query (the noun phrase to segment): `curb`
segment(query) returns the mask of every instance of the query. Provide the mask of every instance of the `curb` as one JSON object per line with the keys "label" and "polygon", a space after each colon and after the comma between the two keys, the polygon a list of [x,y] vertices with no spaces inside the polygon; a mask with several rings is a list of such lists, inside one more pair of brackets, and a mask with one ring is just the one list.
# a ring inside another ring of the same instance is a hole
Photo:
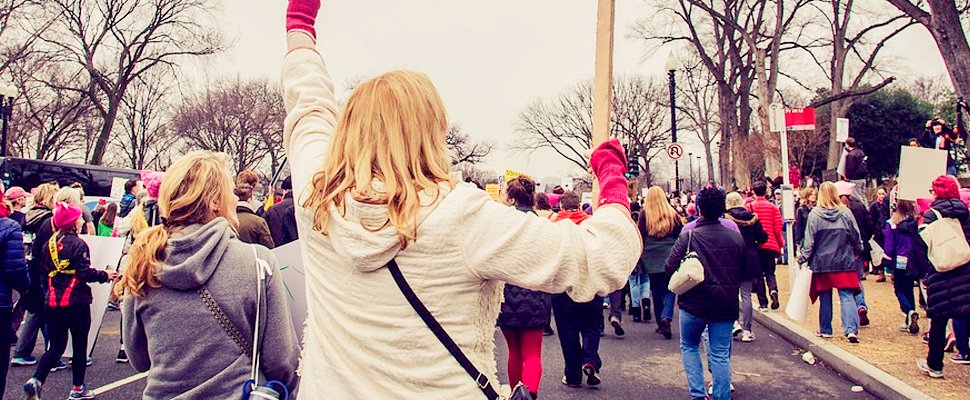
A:
{"label": "curb", "polygon": [[753,316],[756,321],[793,344],[811,352],[819,359],[838,372],[864,388],[868,392],[884,400],[905,400],[909,399],[926,400],[935,400],[934,398],[852,354],[836,345],[818,337],[804,328],[778,314],[771,314],[760,312],[754,312]]}

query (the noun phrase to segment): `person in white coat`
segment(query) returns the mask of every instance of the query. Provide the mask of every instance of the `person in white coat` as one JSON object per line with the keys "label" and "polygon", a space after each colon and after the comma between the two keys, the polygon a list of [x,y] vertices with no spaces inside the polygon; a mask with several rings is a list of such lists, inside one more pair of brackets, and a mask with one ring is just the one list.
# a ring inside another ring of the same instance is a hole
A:
{"label": "person in white coat", "polygon": [[[592,151],[590,166],[602,188],[595,215],[581,224],[558,223],[502,205],[471,184],[456,184],[450,173],[451,157],[444,140],[449,122],[437,91],[423,73],[393,70],[358,86],[339,113],[329,72],[315,45],[314,23],[320,4],[318,0],[291,0],[286,14],[288,52],[283,61],[282,80],[286,110],[284,146],[291,165],[297,221],[306,276],[308,314],[299,395],[301,400],[322,398],[363,399],[489,398],[484,387],[497,386],[494,335],[504,282],[549,293],[565,293],[581,303],[621,288],[636,264],[643,245],[630,214],[624,175],[626,163],[622,148],[614,138]],[[463,370],[402,295],[387,266],[393,259],[417,296],[479,372],[474,379]]]}

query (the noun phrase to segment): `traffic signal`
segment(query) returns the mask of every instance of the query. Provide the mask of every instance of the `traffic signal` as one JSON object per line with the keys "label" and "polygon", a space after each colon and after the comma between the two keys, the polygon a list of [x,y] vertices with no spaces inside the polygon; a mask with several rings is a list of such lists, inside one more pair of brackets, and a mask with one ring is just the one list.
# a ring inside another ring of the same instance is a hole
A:
{"label": "traffic signal", "polygon": [[628,164],[627,168],[628,170],[627,174],[627,178],[639,176],[639,165],[638,161],[639,157],[639,149],[633,148],[628,159]]}

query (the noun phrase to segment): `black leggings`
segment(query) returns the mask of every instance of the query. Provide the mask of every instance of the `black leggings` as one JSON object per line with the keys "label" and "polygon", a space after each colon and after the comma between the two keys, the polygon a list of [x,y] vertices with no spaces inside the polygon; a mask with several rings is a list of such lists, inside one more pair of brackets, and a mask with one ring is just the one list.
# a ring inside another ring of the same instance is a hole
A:
{"label": "black leggings", "polygon": [[65,307],[51,307],[46,309],[46,324],[50,340],[49,347],[40,359],[33,377],[43,383],[66,349],[69,332],[72,339],[73,349],[72,369],[73,375],[73,385],[78,386],[84,384],[87,356],[87,339],[91,323],[90,304],[84,304]]}

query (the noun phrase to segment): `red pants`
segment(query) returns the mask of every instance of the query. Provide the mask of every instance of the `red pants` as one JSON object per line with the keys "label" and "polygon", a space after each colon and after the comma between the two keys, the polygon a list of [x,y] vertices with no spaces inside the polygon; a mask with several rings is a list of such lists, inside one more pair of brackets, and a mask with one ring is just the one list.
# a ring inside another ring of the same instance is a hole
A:
{"label": "red pants", "polygon": [[542,374],[541,353],[542,349],[543,329],[525,329],[501,328],[508,345],[508,376],[510,386],[514,387],[518,382],[522,382],[532,393],[537,393]]}

